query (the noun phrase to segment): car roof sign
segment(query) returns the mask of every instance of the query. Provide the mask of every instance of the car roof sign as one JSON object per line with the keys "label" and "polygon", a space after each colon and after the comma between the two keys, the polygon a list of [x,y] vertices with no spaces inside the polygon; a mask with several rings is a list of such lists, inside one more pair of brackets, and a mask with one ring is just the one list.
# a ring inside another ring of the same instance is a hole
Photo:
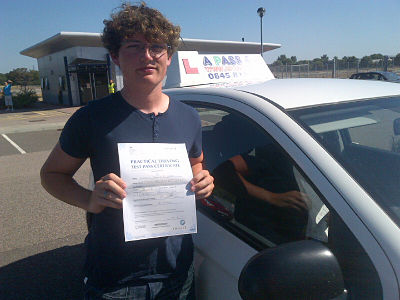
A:
{"label": "car roof sign", "polygon": [[168,69],[166,79],[164,84],[164,88],[182,87],[208,85],[223,85],[228,84],[231,86],[235,85],[252,84],[263,82],[275,78],[260,54],[200,54],[196,51],[178,51],[172,58],[171,64]]}

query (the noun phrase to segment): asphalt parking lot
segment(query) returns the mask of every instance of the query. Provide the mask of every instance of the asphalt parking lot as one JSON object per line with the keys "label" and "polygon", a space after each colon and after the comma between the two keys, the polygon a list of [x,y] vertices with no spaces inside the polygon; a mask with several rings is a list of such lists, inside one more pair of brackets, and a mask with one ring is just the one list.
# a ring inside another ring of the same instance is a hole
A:
{"label": "asphalt parking lot", "polygon": [[[81,299],[82,276],[81,272],[84,260],[84,249],[83,242],[87,232],[84,212],[78,209],[58,201],[44,191],[40,184],[39,171],[52,148],[55,144],[66,121],[77,108],[51,107],[39,107],[29,110],[15,111],[11,113],[0,112],[0,236],[0,299]],[[89,171],[89,166],[86,162],[74,177],[84,185],[88,185]]]}

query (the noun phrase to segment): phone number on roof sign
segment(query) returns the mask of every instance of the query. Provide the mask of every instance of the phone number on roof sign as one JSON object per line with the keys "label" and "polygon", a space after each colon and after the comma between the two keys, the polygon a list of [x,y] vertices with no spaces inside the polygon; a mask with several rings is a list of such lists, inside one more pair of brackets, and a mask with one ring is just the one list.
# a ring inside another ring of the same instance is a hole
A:
{"label": "phone number on roof sign", "polygon": [[242,76],[242,73],[240,72],[231,72],[233,73],[226,72],[224,72],[219,73],[208,73],[209,80],[210,79],[223,79],[238,78]]}

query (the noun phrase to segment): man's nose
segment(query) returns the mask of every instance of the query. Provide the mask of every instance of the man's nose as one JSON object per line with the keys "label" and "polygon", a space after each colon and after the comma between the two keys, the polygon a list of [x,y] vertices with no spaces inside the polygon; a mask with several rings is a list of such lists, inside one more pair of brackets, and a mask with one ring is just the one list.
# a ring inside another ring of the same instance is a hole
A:
{"label": "man's nose", "polygon": [[141,49],[142,50],[140,54],[144,56],[147,60],[152,60],[153,58],[151,54],[150,53],[150,48],[146,46]]}

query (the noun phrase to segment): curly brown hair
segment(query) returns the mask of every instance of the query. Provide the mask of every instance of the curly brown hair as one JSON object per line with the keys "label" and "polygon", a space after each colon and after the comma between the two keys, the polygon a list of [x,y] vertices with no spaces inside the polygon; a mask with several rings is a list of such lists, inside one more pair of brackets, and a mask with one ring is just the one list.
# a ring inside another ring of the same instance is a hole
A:
{"label": "curly brown hair", "polygon": [[102,21],[105,26],[103,31],[102,40],[104,47],[113,55],[118,56],[118,52],[122,41],[136,34],[142,34],[148,42],[160,42],[169,44],[168,55],[171,56],[176,51],[179,45],[180,33],[181,30],[179,26],[175,26],[158,11],[158,10],[147,7],[145,2],[142,2],[137,5],[132,5],[129,3],[123,3],[117,12],[111,14],[111,19]]}

